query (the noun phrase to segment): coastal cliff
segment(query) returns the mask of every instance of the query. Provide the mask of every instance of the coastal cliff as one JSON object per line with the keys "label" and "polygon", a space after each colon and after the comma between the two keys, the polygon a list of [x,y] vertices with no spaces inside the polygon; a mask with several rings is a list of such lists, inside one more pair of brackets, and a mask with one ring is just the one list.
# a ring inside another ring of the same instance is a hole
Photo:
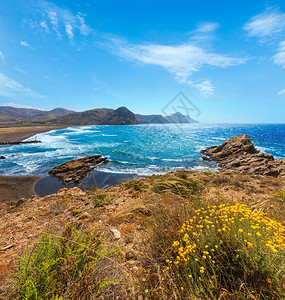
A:
{"label": "coastal cliff", "polygon": [[217,163],[223,172],[227,170],[237,173],[248,174],[252,175],[256,174],[261,175],[277,177],[280,176],[285,176],[285,159],[274,159],[273,155],[271,154],[264,153],[256,149],[248,135],[240,135],[229,139],[219,146],[210,147],[200,152],[205,155],[204,160],[211,160]]}

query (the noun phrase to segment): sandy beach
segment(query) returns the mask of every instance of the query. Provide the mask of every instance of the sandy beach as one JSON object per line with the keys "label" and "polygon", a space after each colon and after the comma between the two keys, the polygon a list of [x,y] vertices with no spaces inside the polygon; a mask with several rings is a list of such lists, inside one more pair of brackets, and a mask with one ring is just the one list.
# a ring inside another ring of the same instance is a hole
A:
{"label": "sandy beach", "polygon": [[[9,202],[11,201],[16,202],[22,198],[25,198],[35,194],[34,189],[35,183],[42,177],[34,176],[12,177],[0,176],[0,202]],[[64,128],[66,126],[27,126],[23,127],[10,127],[0,128],[0,142],[7,142],[5,141],[14,142],[18,142],[28,138],[38,133],[46,132],[51,130]],[[1,148],[6,146],[0,146]]]}
{"label": "sandy beach", "polygon": [[34,187],[35,183],[42,177],[34,176],[12,177],[0,176],[0,203],[7,202],[16,202],[22,198],[27,198],[35,194],[34,189]]}
{"label": "sandy beach", "polygon": [[0,142],[19,142],[32,136],[36,134],[46,132],[52,130],[65,128],[67,126],[54,126],[51,125],[47,126],[35,126],[15,127],[6,127],[0,128]]}

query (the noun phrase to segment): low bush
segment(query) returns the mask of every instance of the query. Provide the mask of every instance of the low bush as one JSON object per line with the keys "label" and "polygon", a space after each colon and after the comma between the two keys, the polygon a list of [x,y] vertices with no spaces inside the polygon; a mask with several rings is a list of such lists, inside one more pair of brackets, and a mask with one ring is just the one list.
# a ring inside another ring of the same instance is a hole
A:
{"label": "low bush", "polygon": [[100,193],[96,194],[94,199],[94,203],[93,203],[95,208],[98,207],[100,207],[110,203],[111,202],[111,198],[105,193]]}
{"label": "low bush", "polygon": [[191,218],[186,221],[179,230],[179,238],[173,242],[173,254],[165,261],[168,265],[164,271],[166,285],[164,287],[169,293],[181,299],[217,299],[221,296],[225,299],[270,299],[284,299],[285,295],[284,285],[285,277],[285,227],[280,223],[269,218],[261,211],[252,211],[246,205],[237,203],[233,205],[222,204],[218,206],[209,206],[205,209],[195,209]]}
{"label": "low bush", "polygon": [[54,235],[50,233],[43,234],[39,242],[37,242],[31,252],[25,253],[18,261],[18,271],[15,278],[14,285],[13,299],[83,299],[91,298],[103,288],[109,284],[109,280],[95,276],[97,267],[104,258],[112,255],[115,251],[109,251],[103,250],[99,237],[89,232],[83,232],[69,227],[60,235]]}
{"label": "low bush", "polygon": [[134,180],[129,180],[124,183],[124,184],[127,189],[131,189],[131,188],[135,190],[136,191],[141,191],[147,189],[148,189],[148,185],[146,185],[145,186],[144,181],[133,179]]}

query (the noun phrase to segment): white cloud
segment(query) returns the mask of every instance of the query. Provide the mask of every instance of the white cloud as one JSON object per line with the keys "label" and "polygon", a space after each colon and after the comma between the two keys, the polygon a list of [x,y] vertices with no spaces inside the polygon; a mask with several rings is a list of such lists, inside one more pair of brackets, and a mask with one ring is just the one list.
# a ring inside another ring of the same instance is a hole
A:
{"label": "white cloud", "polygon": [[201,92],[206,95],[213,93],[214,88],[208,79],[201,82],[193,82],[189,77],[195,72],[197,72],[204,67],[219,67],[223,68],[237,65],[245,63],[248,59],[244,58],[236,58],[225,55],[210,52],[205,49],[194,44],[188,43],[177,45],[142,44],[138,45],[129,44],[118,39],[110,38],[108,46],[113,53],[127,60],[137,62],[148,65],[154,65],[162,67],[174,75],[175,79],[182,83],[187,84],[196,88]]}
{"label": "white cloud", "polygon": [[285,27],[285,13],[281,13],[279,9],[275,7],[271,7],[262,13],[257,15],[253,17],[244,25],[244,29],[247,31],[249,36],[258,38],[263,42],[273,38],[274,36],[278,35],[284,31]]}
{"label": "white cloud", "polygon": [[278,9],[280,8],[272,7],[262,13],[257,15],[253,17],[245,24],[244,29],[248,31],[248,35],[253,37],[257,37],[259,40],[261,42],[275,45],[279,41],[279,46],[276,54],[272,57],[274,63],[279,65],[285,68],[285,42],[284,38],[285,30],[285,13],[283,13]]}
{"label": "white cloud", "polygon": [[40,96],[35,93],[35,92],[28,88],[26,88],[22,85],[19,83],[8,77],[2,73],[0,73],[0,95],[3,96],[13,96],[21,94],[29,95],[30,96]]}
{"label": "white cloud", "polygon": [[21,41],[20,44],[21,45],[25,47],[30,47],[30,45],[25,41]]}
{"label": "white cloud", "polygon": [[67,34],[69,38],[69,39],[73,39],[74,35],[73,32],[73,28],[71,24],[70,23],[66,23],[65,25],[65,29]]}
{"label": "white cloud", "polygon": [[280,42],[279,46],[279,50],[276,55],[273,56],[273,61],[277,64],[283,67],[284,69],[285,67],[285,41],[281,41],[283,42]]}
{"label": "white cloud", "polygon": [[17,108],[21,108],[34,109],[41,110],[41,109],[26,105],[23,105],[15,103],[1,103],[0,106],[7,106]]}
{"label": "white cloud", "polygon": [[277,93],[277,97],[278,96],[285,94],[285,89],[282,90]]}
{"label": "white cloud", "polygon": [[58,39],[62,39],[65,35],[72,42],[76,34],[86,36],[92,32],[88,25],[86,25],[85,17],[81,12],[74,14],[68,9],[62,8],[51,2],[42,0],[35,2],[36,6],[34,8],[34,17],[32,21],[30,19],[29,21],[25,20],[24,21],[30,24],[31,28],[35,29],[39,29],[45,33],[55,33]]}
{"label": "white cloud", "polygon": [[3,53],[3,52],[0,51],[0,60],[3,61],[1,62],[5,64],[5,57]]}
{"label": "white cloud", "polygon": [[49,29],[49,28],[46,22],[42,21],[41,21],[39,25],[43,28],[46,33],[50,32]]}
{"label": "white cloud", "polygon": [[23,69],[16,67],[14,67],[15,70],[21,73],[26,74],[26,70],[25,72]]}
{"label": "white cloud", "polygon": [[214,92],[214,87],[210,81],[209,80],[205,80],[199,83],[196,82],[196,83],[192,81],[188,81],[188,85],[192,86],[196,88],[200,91],[200,93],[206,96],[212,95]]}
{"label": "white cloud", "polygon": [[202,33],[207,33],[216,31],[220,26],[219,23],[213,22],[201,22],[203,23],[199,23],[197,29],[193,32]]}

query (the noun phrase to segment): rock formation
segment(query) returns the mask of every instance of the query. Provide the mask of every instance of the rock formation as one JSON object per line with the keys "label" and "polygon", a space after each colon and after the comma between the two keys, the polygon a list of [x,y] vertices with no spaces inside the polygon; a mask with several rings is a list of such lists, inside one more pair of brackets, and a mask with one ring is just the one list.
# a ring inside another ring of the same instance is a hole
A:
{"label": "rock formation", "polygon": [[54,167],[49,173],[59,179],[65,185],[73,183],[78,183],[88,176],[91,171],[97,166],[104,163],[108,163],[109,162],[107,158],[99,155],[93,155],[95,156],[86,157],[69,161],[59,166]]}
{"label": "rock formation", "polygon": [[256,174],[261,175],[278,177],[279,176],[285,176],[285,159],[274,159],[273,155],[271,154],[264,153],[256,149],[248,135],[239,135],[230,139],[229,139],[219,146],[210,147],[200,152],[207,156],[202,158],[205,160],[211,160],[217,163],[223,172],[227,170],[237,173],[250,174]]}

